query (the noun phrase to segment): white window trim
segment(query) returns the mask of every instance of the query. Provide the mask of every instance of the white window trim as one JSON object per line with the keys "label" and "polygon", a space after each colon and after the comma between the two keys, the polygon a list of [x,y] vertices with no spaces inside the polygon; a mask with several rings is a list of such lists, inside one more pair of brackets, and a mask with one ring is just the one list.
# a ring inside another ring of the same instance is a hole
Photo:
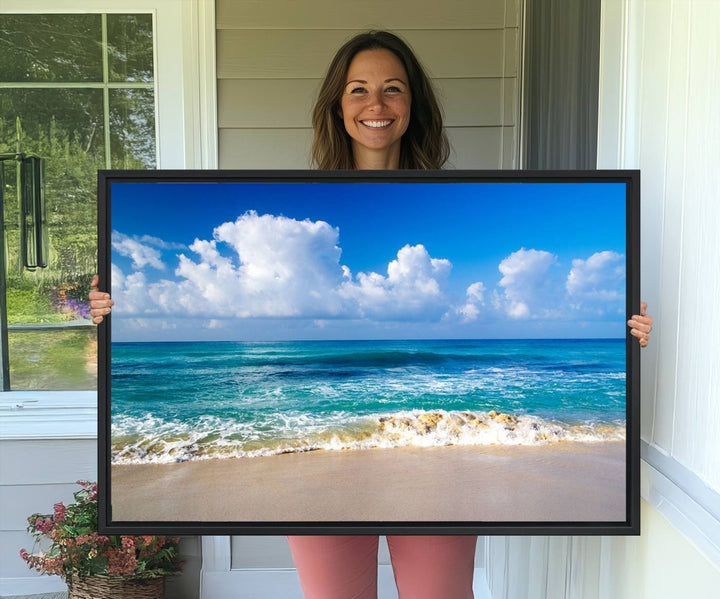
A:
{"label": "white window trim", "polygon": [[[77,0],[25,0],[21,3],[8,0],[0,0],[0,14],[103,13],[152,13],[154,19],[155,43],[155,83],[158,168],[169,169],[217,168],[217,117],[215,53],[215,0],[154,0],[132,1],[112,0],[88,0],[79,9]],[[0,393],[0,439],[42,439],[97,438],[97,391],[39,391],[12,391]]]}
{"label": "white window trim", "polygon": [[213,0],[149,0],[143,1],[85,0],[85,6],[79,8],[77,0],[25,0],[21,3],[9,0],[0,0],[0,13],[39,14],[62,13],[150,13],[154,15],[155,50],[156,113],[158,168],[169,169],[217,168],[217,127],[215,49],[215,9]]}

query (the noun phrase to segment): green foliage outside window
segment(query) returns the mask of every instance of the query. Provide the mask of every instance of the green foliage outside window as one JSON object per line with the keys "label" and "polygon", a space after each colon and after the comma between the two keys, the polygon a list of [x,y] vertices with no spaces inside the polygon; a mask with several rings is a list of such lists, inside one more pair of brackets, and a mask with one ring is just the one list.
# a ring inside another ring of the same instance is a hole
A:
{"label": "green foliage outside window", "polygon": [[[151,15],[0,15],[0,153],[22,152],[39,156],[45,159],[45,191],[50,248],[48,268],[29,271],[21,265],[19,211],[15,180],[15,161],[4,161],[4,209],[11,380],[12,389],[31,388],[38,389],[95,388],[95,329],[56,329],[61,324],[88,320],[87,296],[92,275],[97,271],[96,204],[98,168],[155,168],[155,127],[153,73],[153,36]],[[42,331],[11,330],[26,325],[55,325]]]}

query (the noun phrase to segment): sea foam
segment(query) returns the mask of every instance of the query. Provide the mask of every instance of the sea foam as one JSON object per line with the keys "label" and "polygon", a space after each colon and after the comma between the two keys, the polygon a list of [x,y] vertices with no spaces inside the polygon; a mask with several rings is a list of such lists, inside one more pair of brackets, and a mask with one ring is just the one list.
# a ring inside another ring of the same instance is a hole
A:
{"label": "sea foam", "polygon": [[348,450],[405,447],[435,447],[455,445],[537,445],[565,441],[599,442],[625,439],[625,422],[599,424],[587,422],[565,423],[527,415],[519,415],[494,411],[485,412],[433,410],[429,411],[414,410],[405,412],[358,417],[342,416],[333,419],[333,424],[317,422],[306,415],[294,417],[286,416],[282,430],[275,427],[273,434],[262,434],[262,427],[223,422],[219,419],[207,417],[193,423],[174,423],[156,418],[145,419],[141,424],[128,418],[113,425],[113,443],[112,460],[113,464],[163,463],[222,458],[249,458],[321,450]]}

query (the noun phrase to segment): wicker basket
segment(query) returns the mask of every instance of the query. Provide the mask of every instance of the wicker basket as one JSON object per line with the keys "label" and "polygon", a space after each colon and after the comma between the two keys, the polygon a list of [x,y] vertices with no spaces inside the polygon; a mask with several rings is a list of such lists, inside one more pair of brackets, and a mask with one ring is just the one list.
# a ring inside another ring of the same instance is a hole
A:
{"label": "wicker basket", "polygon": [[164,577],[142,580],[125,578],[117,576],[91,576],[82,579],[78,578],[68,584],[68,599],[163,599],[164,595],[165,581]]}

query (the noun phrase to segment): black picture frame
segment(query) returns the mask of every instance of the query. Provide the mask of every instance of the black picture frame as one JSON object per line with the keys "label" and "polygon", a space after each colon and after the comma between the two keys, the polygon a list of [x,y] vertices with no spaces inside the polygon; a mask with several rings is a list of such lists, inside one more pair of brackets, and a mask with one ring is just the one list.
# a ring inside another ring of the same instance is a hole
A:
{"label": "black picture frame", "polygon": [[[99,531],[105,534],[215,535],[220,534],[264,535],[284,534],[391,534],[574,535],[640,535],[640,349],[636,339],[626,331],[623,343],[625,354],[625,416],[624,463],[622,507],[625,517],[611,520],[577,520],[554,519],[516,520],[499,518],[491,520],[456,519],[390,520],[383,518],[368,520],[292,520],[172,519],[121,519],[113,517],[112,434],[112,362],[113,316],[108,316],[98,330],[99,363],[98,378],[98,441]],[[114,218],[119,207],[113,200],[113,186],[121,185],[170,183],[184,185],[210,183],[214,185],[243,184],[310,184],[314,185],[361,184],[493,184],[503,186],[519,184],[619,184],[624,186],[625,285],[624,312],[617,320],[623,323],[640,308],[640,172],[636,170],[594,171],[259,171],[181,170],[129,171],[109,170],[98,172],[98,221],[100,289],[113,292],[110,280],[113,253],[112,236]],[[182,494],[184,489],[159,484],[156,497],[169,493]],[[216,489],[207,489],[208,496],[224,492],[220,481]],[[577,205],[577,219],[585,218],[582,206]],[[148,495],[137,504],[154,502],[153,496]],[[147,215],[134,212],[134,219],[143,220]],[[152,222],[148,222],[148,234],[152,234]]]}

